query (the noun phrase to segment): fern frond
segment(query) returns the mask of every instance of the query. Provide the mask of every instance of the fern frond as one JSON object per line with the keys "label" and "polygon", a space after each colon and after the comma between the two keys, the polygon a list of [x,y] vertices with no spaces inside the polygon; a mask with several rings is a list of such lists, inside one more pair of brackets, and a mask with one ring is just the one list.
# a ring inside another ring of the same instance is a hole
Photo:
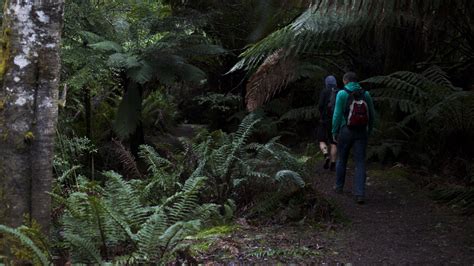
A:
{"label": "fern frond", "polygon": [[198,194],[205,183],[206,177],[201,176],[191,179],[187,179],[181,191],[176,193],[176,194],[166,200],[163,204],[167,212],[168,222],[172,224],[180,221],[187,220],[197,207],[199,206],[198,201]]}
{"label": "fern frond", "polygon": [[97,246],[89,240],[77,234],[73,234],[68,232],[64,232],[64,237],[67,241],[69,247],[74,249],[72,254],[73,258],[77,258],[79,260],[76,262],[90,262],[94,261],[100,265],[103,263],[100,253]]}
{"label": "fern frond", "polygon": [[142,207],[142,203],[140,201],[140,196],[139,192],[135,191],[129,183],[123,180],[120,175],[112,171],[106,171],[103,175],[107,178],[105,192],[104,206],[108,206],[124,219],[130,226],[135,227],[143,223],[147,215],[147,210]]}
{"label": "fern frond", "polygon": [[281,183],[285,182],[292,183],[302,188],[303,187],[305,186],[305,183],[301,176],[296,172],[289,170],[280,170],[275,174],[274,178],[277,182],[281,182]]}
{"label": "fern frond", "polygon": [[65,171],[57,178],[58,182],[63,183],[67,180],[73,175],[75,171],[81,168],[81,166],[79,165],[75,165]]}
{"label": "fern frond", "polygon": [[429,80],[436,84],[438,84],[444,87],[446,87],[456,91],[460,91],[461,89],[462,88],[455,87],[449,79],[447,73],[438,66],[435,65],[428,68],[421,73],[421,74]]}
{"label": "fern frond", "polygon": [[50,262],[47,255],[42,252],[35,244],[30,238],[17,229],[12,228],[2,225],[0,225],[0,233],[7,234],[12,236],[19,240],[26,247],[32,251],[34,255],[42,265],[46,266],[50,265]]}
{"label": "fern frond", "polygon": [[247,84],[246,93],[246,102],[248,111],[252,112],[253,111],[267,101],[296,78],[296,72],[297,62],[295,58],[289,57],[285,57],[285,50],[279,49],[266,58],[262,64],[251,78]]}
{"label": "fern frond", "polygon": [[146,261],[160,255],[158,254],[159,248],[163,244],[159,241],[159,237],[163,234],[167,228],[168,221],[164,212],[162,208],[158,207],[153,215],[151,215],[138,232],[136,236],[137,241],[138,245],[138,255],[142,257]]}
{"label": "fern frond", "polygon": [[92,43],[94,44],[89,44],[89,48],[90,47],[94,49],[107,52],[111,51],[119,53],[123,51],[123,49],[121,45],[115,42],[111,41],[100,41],[102,42]]}
{"label": "fern frond", "polygon": [[255,127],[260,121],[255,114],[251,113],[244,118],[235,134],[232,142],[232,146],[230,151],[227,155],[227,159],[226,159],[224,164],[220,168],[220,172],[226,176],[232,166],[238,152],[247,142],[248,137],[252,134]]}
{"label": "fern frond", "polygon": [[183,239],[190,234],[199,230],[201,226],[200,220],[192,220],[183,222],[184,221],[177,222],[168,227],[163,234],[159,236],[159,240],[162,244],[165,250],[173,250],[176,245]]}
{"label": "fern frond", "polygon": [[123,146],[122,142],[117,140],[112,140],[116,148],[115,151],[116,151],[118,155],[118,159],[120,162],[123,168],[125,176],[126,176],[130,179],[135,178],[139,179],[142,178],[142,175],[138,169],[138,167],[135,158],[129,150]]}
{"label": "fern frond", "polygon": [[280,119],[281,120],[300,120],[307,121],[314,120],[318,119],[320,115],[317,106],[305,106],[307,107],[303,107],[292,109],[284,114]]}
{"label": "fern frond", "polygon": [[139,154],[142,159],[144,159],[148,166],[148,171],[153,174],[158,176],[163,171],[159,170],[163,167],[168,167],[172,165],[172,163],[168,160],[162,157],[158,154],[154,148],[148,145],[141,145],[140,148]]}

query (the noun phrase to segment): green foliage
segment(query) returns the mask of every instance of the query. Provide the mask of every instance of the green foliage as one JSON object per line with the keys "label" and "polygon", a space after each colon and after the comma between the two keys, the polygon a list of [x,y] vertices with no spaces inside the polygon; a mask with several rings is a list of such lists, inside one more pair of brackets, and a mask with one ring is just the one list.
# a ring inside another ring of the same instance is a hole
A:
{"label": "green foliage", "polygon": [[474,215],[474,188],[467,188],[463,186],[458,186],[446,185],[443,187],[441,186],[435,189],[431,193],[431,197],[436,200],[443,203],[447,204],[451,207],[458,210],[462,213],[468,215]]}
{"label": "green foliage", "polygon": [[282,115],[280,119],[283,120],[298,120],[309,121],[313,121],[318,119],[320,115],[317,106],[305,106],[307,107],[303,107],[292,109],[287,112],[283,115]]}
{"label": "green foliage", "polygon": [[[103,174],[108,179],[104,188],[98,186],[88,181],[81,184],[78,191],[71,193],[66,199],[56,195],[55,199],[65,204],[66,209],[61,221],[65,246],[69,249],[74,262],[91,263],[100,263],[104,261],[110,261],[112,256],[130,256],[134,261],[149,262],[164,262],[168,254],[174,252],[184,238],[198,229],[211,218],[211,213],[215,215],[214,205],[202,205],[198,203],[198,196],[204,183],[205,177],[189,178],[180,190],[168,198],[164,197],[162,205],[149,205],[141,192],[143,181],[125,181],[116,173],[110,171]],[[115,254],[114,250],[120,247],[128,247],[127,253]]]}
{"label": "green foliage", "polygon": [[[400,112],[404,115],[401,120],[390,123],[384,122],[387,129],[383,130],[384,137],[379,145],[374,147],[378,150],[371,153],[382,155],[389,149],[394,156],[402,155],[401,151],[408,147],[427,150],[430,156],[446,156],[445,152],[448,145],[454,144],[451,140],[457,136],[462,137],[465,142],[459,142],[458,152],[470,153],[463,147],[473,138],[472,133],[474,129],[474,96],[472,92],[463,91],[452,85],[445,72],[435,66],[427,69],[420,74],[406,71],[396,72],[387,76],[379,76],[370,78],[362,82],[375,84],[377,88],[371,91],[375,101],[383,112],[383,105],[388,103],[390,113]],[[449,148],[454,151],[453,147]]]}
{"label": "green foliage", "polygon": [[[55,175],[60,186],[69,187],[76,185],[75,179],[80,174],[85,172],[82,166],[87,164],[86,160],[88,156],[96,154],[98,150],[92,142],[85,137],[74,137],[70,138],[65,135],[58,132],[55,144],[55,154],[53,164]],[[55,187],[56,191],[62,189],[62,187]]]}
{"label": "green foliage", "polygon": [[177,107],[172,96],[166,94],[160,90],[152,91],[143,101],[142,106],[142,122],[144,127],[151,130],[159,130],[160,132],[164,132],[168,129],[173,126],[178,116],[178,112]]}
{"label": "green foliage", "polygon": [[38,264],[45,265],[45,266],[50,265],[50,260],[48,254],[45,254],[34,242],[29,236],[22,232],[22,227],[16,229],[8,227],[9,226],[0,225],[0,233],[5,235],[4,239],[0,239],[0,248],[6,248],[2,245],[9,245],[5,247],[11,248],[11,243],[4,243],[9,240],[6,236],[14,237],[13,238],[20,241],[22,245],[23,245],[27,248],[32,251],[31,255],[33,255],[32,261]]}
{"label": "green foliage", "polygon": [[[274,182],[282,188],[290,186],[305,187],[305,182],[301,176],[307,174],[303,161],[291,154],[287,148],[277,142],[277,137],[264,144],[248,142],[261,119],[255,114],[250,114],[242,120],[237,131],[230,135],[217,131],[207,134],[198,136],[198,144],[193,145],[191,155],[198,159],[196,163],[198,166],[193,174],[207,176],[206,194],[216,202],[223,203],[229,198],[234,199],[238,205],[251,201],[266,189],[270,189],[268,194],[282,194],[285,189],[274,189]],[[222,204],[227,213],[232,214],[233,210],[232,204]],[[254,190],[259,188],[264,190],[252,194]]]}
{"label": "green foliage", "polygon": [[132,86],[134,87],[129,87],[119,105],[113,126],[115,132],[121,139],[125,139],[135,132],[135,130],[139,124],[141,119],[141,105],[142,99],[140,95],[139,88]]}
{"label": "green foliage", "polygon": [[236,95],[230,94],[208,93],[208,94],[196,97],[196,99],[199,105],[205,105],[208,109],[213,110],[220,112],[227,112],[230,110],[235,110],[241,100],[241,97]]}
{"label": "green foliage", "polygon": [[436,16],[442,9],[451,8],[470,9],[469,3],[459,2],[453,7],[451,2],[447,1],[361,1],[357,3],[350,1],[341,1],[319,0],[289,24],[270,34],[262,40],[251,46],[240,55],[241,59],[230,71],[235,71],[239,69],[254,70],[266,58],[279,49],[286,49],[286,56],[310,52],[319,49],[328,43],[335,45],[344,40],[353,39],[372,33],[398,25],[414,25],[418,22],[427,20],[432,16],[447,20],[445,16]]}

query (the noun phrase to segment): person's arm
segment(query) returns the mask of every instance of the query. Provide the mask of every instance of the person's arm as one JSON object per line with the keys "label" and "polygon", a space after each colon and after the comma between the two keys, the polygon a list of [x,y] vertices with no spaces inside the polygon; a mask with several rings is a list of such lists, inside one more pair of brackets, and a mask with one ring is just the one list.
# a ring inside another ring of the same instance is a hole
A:
{"label": "person's arm", "polygon": [[368,132],[370,136],[371,134],[374,126],[375,120],[375,111],[373,101],[368,91],[366,91],[365,95],[369,110],[369,115]]}
{"label": "person's arm", "polygon": [[342,122],[342,118],[344,110],[343,111],[344,108],[346,97],[345,97],[347,93],[344,92],[344,90],[340,90],[337,95],[336,98],[335,108],[334,111],[332,123],[332,133],[334,138],[338,135],[340,127]]}

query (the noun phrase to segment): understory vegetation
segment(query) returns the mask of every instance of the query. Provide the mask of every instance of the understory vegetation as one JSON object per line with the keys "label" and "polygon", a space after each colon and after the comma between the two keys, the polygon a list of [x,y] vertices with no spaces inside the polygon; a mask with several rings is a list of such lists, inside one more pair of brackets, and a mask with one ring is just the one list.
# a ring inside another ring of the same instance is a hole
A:
{"label": "understory vegetation", "polygon": [[[0,224],[0,263],[30,263],[41,265],[74,263],[128,265],[143,264],[200,263],[194,259],[200,251],[212,249],[209,230],[231,230],[239,219],[251,224],[317,224],[323,222],[341,222],[341,213],[311,185],[322,158],[314,138],[320,116],[317,104],[325,75],[335,74],[342,88],[342,74],[355,70],[374,100],[377,117],[375,130],[369,141],[367,158],[370,163],[385,166],[402,165],[420,179],[414,181],[437,201],[466,215],[474,214],[474,62],[473,1],[320,1],[198,0],[117,1],[66,0],[62,47],[61,93],[54,162],[53,206],[51,232],[46,235],[38,225],[25,216],[25,225],[16,229]],[[302,247],[262,248],[251,250],[248,257],[257,258],[284,255],[318,257],[319,251]]]}

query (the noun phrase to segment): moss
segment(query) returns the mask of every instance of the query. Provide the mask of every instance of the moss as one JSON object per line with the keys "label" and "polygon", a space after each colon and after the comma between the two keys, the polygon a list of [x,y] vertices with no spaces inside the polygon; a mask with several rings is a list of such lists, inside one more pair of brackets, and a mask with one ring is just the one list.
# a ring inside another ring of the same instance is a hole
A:
{"label": "moss", "polygon": [[24,135],[24,142],[29,143],[31,143],[35,138],[35,137],[32,131],[27,131]]}
{"label": "moss", "polygon": [[195,237],[197,239],[203,239],[230,234],[234,232],[238,229],[238,226],[234,225],[221,225],[223,226],[218,226],[207,229],[199,232]]}
{"label": "moss", "polygon": [[10,39],[11,31],[9,28],[5,28],[3,31],[2,37],[0,39],[0,81],[3,80],[3,77],[6,72],[8,67],[8,63],[10,55]]}
{"label": "moss", "polygon": [[214,242],[215,241],[208,240],[206,241],[200,242],[195,244],[191,246],[191,250],[193,254],[196,254],[208,252],[210,249],[210,248]]}
{"label": "moss", "polygon": [[368,171],[368,175],[371,176],[375,176],[387,178],[391,179],[395,179],[406,178],[410,176],[410,174],[407,169],[406,169],[402,167],[391,167],[393,168],[385,169],[372,169]]}

